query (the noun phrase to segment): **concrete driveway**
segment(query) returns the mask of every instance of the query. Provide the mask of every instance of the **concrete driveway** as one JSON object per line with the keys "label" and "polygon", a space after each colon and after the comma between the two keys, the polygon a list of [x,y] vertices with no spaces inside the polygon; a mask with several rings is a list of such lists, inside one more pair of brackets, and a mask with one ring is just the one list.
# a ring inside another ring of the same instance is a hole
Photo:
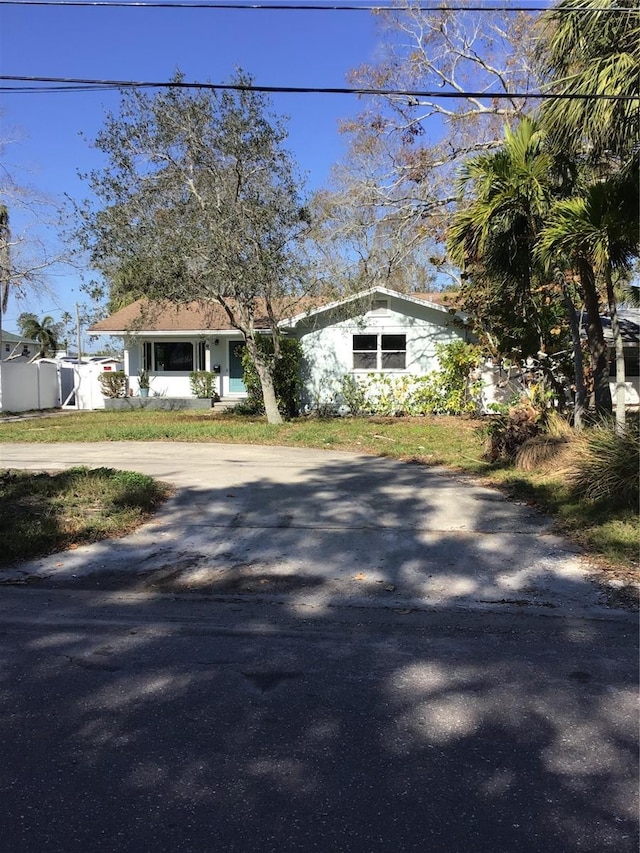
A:
{"label": "concrete driveway", "polygon": [[442,470],[352,453],[287,448],[209,444],[120,442],[91,444],[5,445],[0,448],[0,467],[56,470],[81,464],[137,470],[175,485],[177,494],[152,519],[134,534],[18,565],[0,574],[5,583],[27,579],[48,585],[141,591],[286,598],[293,608],[321,608],[349,604],[392,608],[457,607],[491,608],[610,617],[624,614],[608,604],[608,592],[596,583],[588,563],[571,545],[550,533],[550,521],[526,506],[506,501],[499,493]]}

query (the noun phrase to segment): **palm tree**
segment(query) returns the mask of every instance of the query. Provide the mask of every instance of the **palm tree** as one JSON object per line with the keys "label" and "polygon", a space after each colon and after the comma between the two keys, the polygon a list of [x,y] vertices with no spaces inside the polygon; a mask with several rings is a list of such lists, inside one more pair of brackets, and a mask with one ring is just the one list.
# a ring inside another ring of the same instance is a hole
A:
{"label": "palm tree", "polygon": [[22,314],[18,319],[22,332],[26,337],[39,342],[39,350],[34,359],[47,357],[47,355],[54,356],[59,347],[58,338],[58,331],[52,317],[48,315],[39,320],[34,314]]}
{"label": "palm tree", "polygon": [[536,234],[548,207],[552,181],[552,160],[544,145],[544,135],[533,120],[525,118],[514,131],[506,128],[504,143],[498,151],[471,159],[461,169],[459,183],[461,193],[471,191],[473,195],[469,205],[455,214],[447,235],[447,248],[452,261],[463,268],[480,266],[490,278],[500,281],[503,287],[508,283],[513,296],[513,306],[526,324],[535,323],[538,335],[536,351],[543,346],[541,325],[532,292],[532,281],[534,273],[533,248]]}
{"label": "palm tree", "polygon": [[591,355],[597,411],[610,413],[612,409],[608,375],[607,350],[601,323],[598,288],[606,292],[616,353],[616,420],[620,430],[625,424],[625,375],[623,345],[617,317],[617,303],[613,283],[613,272],[627,272],[638,245],[635,195],[632,182],[615,177],[592,185],[583,194],[556,202],[551,209],[540,235],[536,251],[537,257],[549,259],[560,256],[569,260],[578,272],[587,310],[587,334]]}
{"label": "palm tree", "polygon": [[[623,158],[633,152],[640,130],[640,98],[638,94],[638,81],[640,74],[640,14],[636,0],[562,0],[541,16],[542,37],[539,43],[538,58],[543,71],[551,81],[549,91],[579,98],[546,100],[541,109],[541,119],[553,142],[563,149],[570,147],[577,151],[586,143],[597,159],[610,152]],[[602,99],[603,95],[621,100]]]}
{"label": "palm tree", "polygon": [[[538,340],[529,342],[530,352],[522,351],[521,356],[534,353],[545,348],[541,311],[533,292],[542,272],[534,250],[537,238],[554,195],[562,188],[560,161],[549,153],[544,132],[535,121],[526,117],[514,131],[506,129],[504,144],[499,151],[478,157],[465,164],[461,173],[460,186],[462,190],[471,188],[474,195],[469,205],[456,214],[448,233],[447,247],[452,260],[460,266],[480,270],[497,283],[492,311],[503,310],[511,326],[517,313],[524,330],[535,324]],[[576,391],[576,425],[579,426],[585,396],[580,336],[571,292],[563,274],[555,277],[561,288],[573,344]],[[520,342],[526,346],[524,332]],[[475,285],[480,276],[473,276]]]}

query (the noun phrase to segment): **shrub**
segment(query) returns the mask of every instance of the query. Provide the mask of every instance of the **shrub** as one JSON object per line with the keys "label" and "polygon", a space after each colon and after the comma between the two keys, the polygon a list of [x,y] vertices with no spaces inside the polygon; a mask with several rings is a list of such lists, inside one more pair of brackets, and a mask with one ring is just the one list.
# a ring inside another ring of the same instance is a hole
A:
{"label": "shrub", "polygon": [[[280,340],[280,356],[274,363],[273,342],[272,337],[258,337],[258,345],[264,355],[273,362],[273,382],[278,408],[283,418],[290,419],[299,413],[301,387],[300,370],[302,358],[301,344],[296,339],[284,338]],[[243,408],[249,413],[264,413],[264,405],[260,381],[255,367],[246,348],[243,354],[244,383],[247,390],[247,399]]]}
{"label": "shrub", "polygon": [[482,383],[480,379],[471,379],[472,372],[478,368],[482,357],[481,348],[461,341],[455,341],[450,343],[436,345],[436,351],[439,362],[439,370],[432,374],[434,384],[441,391],[439,405],[433,410],[437,413],[457,415],[464,414],[472,414],[478,412]]}
{"label": "shrub", "polygon": [[350,374],[348,374],[342,377],[340,389],[341,396],[352,415],[357,416],[367,413],[369,409],[367,387],[365,383],[360,381]]}
{"label": "shrub", "polygon": [[215,387],[215,374],[208,371],[192,371],[189,375],[191,393],[196,397],[200,399],[214,399],[218,396]]}
{"label": "shrub", "polygon": [[545,412],[534,405],[527,397],[523,397],[518,403],[508,409],[508,413],[490,416],[489,423],[484,429],[487,435],[487,445],[485,451],[485,458],[492,462],[500,461],[513,462],[519,450],[525,443],[541,433],[544,428]]}
{"label": "shrub", "polygon": [[637,422],[628,424],[621,434],[617,433],[612,422],[604,421],[576,434],[572,446],[572,458],[564,473],[575,495],[592,502],[605,502],[609,505],[637,509],[640,496],[638,464],[640,449],[640,433]]}
{"label": "shrub", "polygon": [[127,396],[127,377],[124,371],[105,371],[99,375],[99,380],[103,396],[113,399],[118,398],[123,398]]}
{"label": "shrub", "polygon": [[482,355],[478,348],[460,341],[437,345],[436,350],[440,365],[439,369],[421,377],[380,373],[371,373],[364,377],[357,378],[349,374],[343,377],[341,384],[341,395],[352,414],[357,415],[369,413],[384,416],[439,414],[457,415],[474,413],[478,410],[482,381],[470,379],[470,374],[479,364]]}

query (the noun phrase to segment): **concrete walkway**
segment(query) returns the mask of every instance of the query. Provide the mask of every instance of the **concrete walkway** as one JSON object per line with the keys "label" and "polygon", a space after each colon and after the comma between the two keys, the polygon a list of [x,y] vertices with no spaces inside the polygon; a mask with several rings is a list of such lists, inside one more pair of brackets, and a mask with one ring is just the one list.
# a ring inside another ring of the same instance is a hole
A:
{"label": "concrete walkway", "polygon": [[608,605],[608,594],[594,581],[588,564],[572,546],[549,532],[551,522],[525,506],[508,502],[497,492],[442,470],[357,454],[303,449],[209,444],[120,442],[92,444],[3,445],[0,449],[0,467],[55,470],[80,465],[117,467],[148,473],[177,487],[176,494],[151,521],[133,534],[20,565],[0,573],[0,581],[38,581],[49,585],[121,590],[287,598],[291,607],[313,609],[348,604],[391,608],[458,607],[517,609],[547,613],[610,618],[629,614]]}

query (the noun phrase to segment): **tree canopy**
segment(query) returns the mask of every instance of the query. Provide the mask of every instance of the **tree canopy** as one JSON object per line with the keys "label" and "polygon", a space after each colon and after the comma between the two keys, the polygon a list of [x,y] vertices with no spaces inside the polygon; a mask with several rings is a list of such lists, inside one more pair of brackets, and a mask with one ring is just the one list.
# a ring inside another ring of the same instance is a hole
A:
{"label": "tree canopy", "polygon": [[[119,114],[109,114],[94,144],[107,157],[107,166],[86,176],[98,204],[82,207],[79,239],[88,251],[92,265],[104,274],[114,306],[141,296],[178,303],[213,300],[222,305],[232,324],[243,334],[261,380],[268,419],[280,420],[273,390],[272,367],[280,355],[278,319],[300,298],[303,285],[295,245],[307,228],[307,217],[294,162],[284,146],[286,133],[283,120],[272,113],[266,97],[246,89],[216,93],[183,89],[177,74],[172,87],[151,96],[139,91],[123,93]],[[275,346],[271,357],[256,346],[255,316],[267,314]],[[251,80],[240,72],[234,81],[240,88]]]}

